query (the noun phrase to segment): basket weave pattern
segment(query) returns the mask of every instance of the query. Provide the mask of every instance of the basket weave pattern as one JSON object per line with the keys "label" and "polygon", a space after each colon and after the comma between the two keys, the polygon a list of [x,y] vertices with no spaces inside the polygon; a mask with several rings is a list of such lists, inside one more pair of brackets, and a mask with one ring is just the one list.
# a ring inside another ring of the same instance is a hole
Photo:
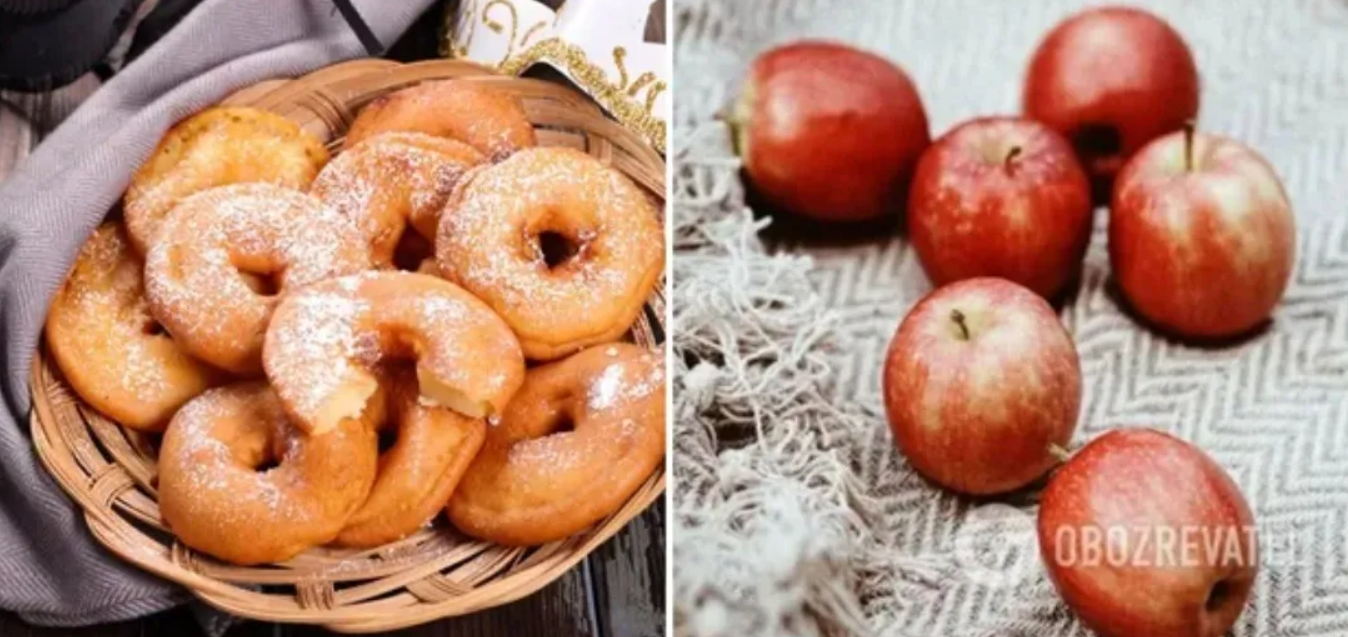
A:
{"label": "basket weave pattern", "polygon": [[[94,538],[120,557],[183,586],[209,604],[239,616],[268,621],[317,624],[342,633],[386,631],[485,609],[524,597],[561,576],[650,505],[664,491],[664,467],[656,471],[620,510],[595,526],[571,538],[534,549],[510,548],[468,539],[441,522],[397,542],[366,550],[315,548],[281,564],[244,568],[223,563],[179,544],[165,528],[156,502],[156,450],[151,437],[117,426],[86,405],[70,390],[44,348],[32,371],[33,410],[31,428],[38,455],[59,484],[81,505]],[[604,116],[594,104],[570,89],[543,81],[500,76],[470,63],[443,60],[404,65],[380,60],[359,60],[332,66],[294,80],[269,81],[238,92],[223,103],[264,108],[293,119],[336,150],[358,110],[376,97],[426,80],[454,78],[484,82],[519,95],[536,129],[539,145],[568,146],[583,150],[625,173],[664,208],[665,161],[634,134]],[[656,289],[628,337],[651,347],[663,341],[664,289]]]}

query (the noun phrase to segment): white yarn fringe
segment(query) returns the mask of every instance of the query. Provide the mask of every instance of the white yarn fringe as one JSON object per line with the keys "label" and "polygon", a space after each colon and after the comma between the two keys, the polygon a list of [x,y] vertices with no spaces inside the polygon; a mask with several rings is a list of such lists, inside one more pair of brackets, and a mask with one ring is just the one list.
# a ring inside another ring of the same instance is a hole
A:
{"label": "white yarn fringe", "polygon": [[852,469],[853,438],[870,430],[859,407],[837,403],[829,394],[832,371],[827,352],[839,346],[834,337],[836,320],[807,279],[812,263],[807,257],[769,254],[757,236],[768,220],[755,218],[743,202],[738,163],[725,145],[707,141],[728,134],[721,124],[705,124],[690,131],[689,145],[676,152],[674,303],[675,397],[675,602],[678,633],[687,637],[871,635],[860,591],[898,593],[896,587],[922,585],[939,577],[943,568],[936,561],[906,560],[902,569],[871,533],[873,519],[883,516]]}

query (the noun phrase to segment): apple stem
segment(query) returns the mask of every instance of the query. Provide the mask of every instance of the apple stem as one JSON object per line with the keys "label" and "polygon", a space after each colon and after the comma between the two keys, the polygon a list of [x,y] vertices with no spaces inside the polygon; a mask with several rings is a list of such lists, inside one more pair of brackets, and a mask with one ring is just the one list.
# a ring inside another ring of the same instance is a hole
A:
{"label": "apple stem", "polygon": [[732,108],[727,107],[720,110],[713,115],[714,120],[725,124],[730,134],[732,149],[736,156],[742,156],[743,152],[741,140],[741,129],[744,122],[738,117]]}
{"label": "apple stem", "polygon": [[1023,150],[1021,146],[1013,146],[1009,151],[1004,160],[1004,168],[1007,174],[1010,175],[1014,173],[1014,161],[1022,154]]}
{"label": "apple stem", "polygon": [[1049,443],[1047,446],[1048,453],[1061,463],[1065,463],[1070,459],[1071,455],[1069,451],[1063,447],[1054,443]]}
{"label": "apple stem", "polygon": [[1191,172],[1193,169],[1193,151],[1195,131],[1195,123],[1192,119],[1185,122],[1183,129],[1185,146],[1184,150],[1185,168],[1186,172]]}
{"label": "apple stem", "polygon": [[966,341],[971,337],[967,326],[965,322],[965,315],[957,309],[952,309],[951,314],[951,320],[957,324],[961,331],[962,339]]}

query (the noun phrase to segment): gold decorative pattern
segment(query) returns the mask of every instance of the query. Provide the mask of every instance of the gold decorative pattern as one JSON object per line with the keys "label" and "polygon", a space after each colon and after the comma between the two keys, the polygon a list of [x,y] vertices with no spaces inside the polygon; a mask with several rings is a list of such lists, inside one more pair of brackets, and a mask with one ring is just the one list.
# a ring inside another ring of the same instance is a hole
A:
{"label": "gold decorative pattern", "polygon": [[639,76],[636,80],[626,87],[626,94],[630,97],[636,97],[640,90],[657,78],[653,72],[645,72]]}
{"label": "gold decorative pattern", "polygon": [[[446,8],[443,31],[441,35],[441,42],[440,53],[443,57],[456,58],[465,57],[475,34],[476,22],[473,18],[473,6],[469,4],[465,6],[463,12],[456,22],[454,12],[453,3],[449,3]],[[466,36],[460,39],[457,35],[466,28]],[[463,42],[456,46],[455,42]]]}
{"label": "gold decorative pattern", "polygon": [[507,7],[510,18],[510,25],[506,51],[498,65],[503,65],[511,58],[517,45],[518,11],[514,5],[508,0],[490,0],[484,7],[482,13],[482,22],[498,34],[503,33],[503,26],[488,15],[492,8],[498,6]]}
{"label": "gold decorative pattern", "polygon": [[530,41],[539,31],[548,26],[548,21],[544,20],[541,20],[525,31],[520,41],[520,46],[526,46]]}
{"label": "gold decorative pattern", "polygon": [[629,81],[629,76],[625,64],[627,50],[623,46],[616,46],[613,51],[614,63],[619,73],[619,78],[616,88],[621,91],[627,88]]}
{"label": "gold decorative pattern", "polygon": [[[494,66],[504,74],[519,75],[538,62],[547,62],[566,72],[573,80],[622,124],[643,136],[660,152],[665,152],[667,124],[653,115],[656,102],[669,86],[651,71],[644,72],[632,79],[626,66],[628,50],[621,46],[613,47],[613,61],[619,75],[614,83],[606,69],[594,63],[582,48],[557,37],[550,37],[531,43],[549,24],[548,20],[537,21],[519,34],[519,10],[513,0],[466,0],[459,14],[447,7],[442,36],[441,55],[453,58],[467,58],[478,26],[484,26],[497,34],[508,35],[506,54]],[[496,5],[503,5],[509,19],[508,28],[501,14]]]}
{"label": "gold decorative pattern", "polygon": [[[620,85],[610,81],[605,70],[594,64],[580,47],[554,37],[541,41],[499,65],[498,70],[504,74],[517,75],[540,61],[546,61],[566,71],[576,83],[584,89],[622,124],[646,138],[659,152],[665,152],[667,124],[652,114],[656,97],[668,87],[664,81],[658,81],[650,85],[643,103],[634,103],[624,91],[627,74],[620,64]],[[619,58],[615,49],[615,61]]]}
{"label": "gold decorative pattern", "polygon": [[668,87],[667,83],[663,81],[657,81],[647,93],[646,97],[645,108],[648,113],[653,111],[655,103],[660,93],[666,90]]}

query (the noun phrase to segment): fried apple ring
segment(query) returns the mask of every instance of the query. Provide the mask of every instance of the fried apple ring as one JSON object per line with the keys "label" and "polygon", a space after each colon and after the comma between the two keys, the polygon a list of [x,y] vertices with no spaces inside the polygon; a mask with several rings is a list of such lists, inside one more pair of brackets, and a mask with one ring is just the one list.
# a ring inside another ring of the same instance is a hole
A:
{"label": "fried apple ring", "polygon": [[456,527],[470,536],[511,546],[531,546],[559,540],[578,532],[618,510],[659,466],[665,450],[665,403],[664,356],[635,345],[623,343],[590,348],[561,361],[532,369],[497,426],[489,427],[485,443],[449,502],[447,513]]}
{"label": "fried apple ring", "polygon": [[252,183],[217,187],[186,198],[170,213],[146,259],[145,284],[151,311],[185,349],[200,359],[244,377],[260,376],[263,339],[278,297],[256,292],[240,273],[272,277],[279,294],[333,277],[365,271],[371,267],[367,247],[352,222],[314,197],[270,184]]}
{"label": "fried apple ring", "polygon": [[66,281],[56,293],[49,310],[45,328],[46,344],[56,363],[76,393],[106,417],[134,430],[162,431],[179,406],[221,380],[222,374],[191,358],[154,320],[144,299],[141,261],[132,249],[120,223],[104,223],[83,246]]}
{"label": "fried apple ring", "polygon": [[388,267],[393,264],[395,252],[406,228],[409,224],[423,237],[434,240],[440,212],[454,188],[467,170],[486,161],[486,157],[469,145],[454,140],[417,133],[381,133],[341,153],[321,171],[309,192],[357,224],[368,243],[372,259],[377,266]]}
{"label": "fried apple ring", "polygon": [[323,143],[290,120],[270,112],[248,107],[217,107],[203,111],[178,123],[167,132],[151,156],[134,175],[124,198],[124,216],[132,244],[141,255],[146,254],[167,214],[181,200],[197,192],[221,185],[251,182],[266,182],[297,190],[306,189],[329,158]]}
{"label": "fried apple ring", "polygon": [[[523,150],[501,163],[471,172],[443,211],[436,244],[437,262],[443,275],[484,300],[513,328],[528,359],[543,361],[559,358],[591,345],[617,340],[632,326],[659,279],[664,265],[664,239],[656,207],[627,177],[590,156],[569,148],[549,147]],[[559,238],[568,245],[569,256],[552,264],[543,247],[545,240]]]}
{"label": "fried apple ring", "polygon": [[378,444],[373,428],[381,409],[343,422],[323,436],[305,436],[289,423],[273,391],[263,382],[249,382],[213,389],[184,405],[166,430],[159,456],[158,496],[161,513],[174,535],[188,546],[234,564],[249,565],[284,561],[307,549],[331,541],[366,497],[375,478]]}
{"label": "fried apple ring", "polygon": [[469,80],[441,80],[426,82],[382,96],[362,109],[346,134],[345,147],[350,148],[373,136],[390,131],[410,131],[459,140],[487,155],[493,161],[499,161],[520,149],[534,146],[536,142],[534,130],[520,101],[514,94]]}
{"label": "fried apple ring", "polygon": [[296,425],[308,433],[321,434],[363,410],[379,386],[375,367],[388,360],[414,359],[422,401],[450,408],[473,419],[498,415],[523,381],[524,361],[517,341],[506,324],[479,300],[452,283],[428,275],[404,272],[376,271],[329,280],[287,295],[275,312],[264,343],[263,360],[266,373]]}
{"label": "fried apple ring", "polygon": [[423,527],[443,508],[466,470],[482,446],[486,431],[485,420],[469,418],[443,407],[432,407],[420,404],[416,378],[412,373],[398,373],[388,382],[389,404],[384,428],[397,428],[397,438],[391,447],[380,456],[377,476],[370,494],[334,541],[341,546],[364,548],[374,547],[403,538]]}

